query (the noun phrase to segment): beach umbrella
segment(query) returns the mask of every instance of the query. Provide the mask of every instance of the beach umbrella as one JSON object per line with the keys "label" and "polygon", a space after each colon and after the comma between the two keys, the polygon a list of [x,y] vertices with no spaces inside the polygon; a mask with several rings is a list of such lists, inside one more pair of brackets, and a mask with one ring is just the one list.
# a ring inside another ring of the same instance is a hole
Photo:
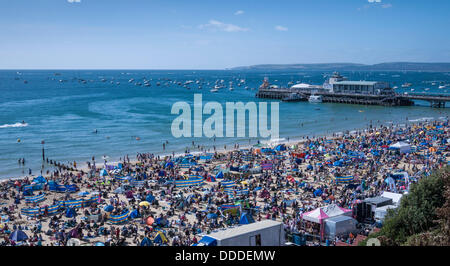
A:
{"label": "beach umbrella", "polygon": [[100,172],[100,176],[108,176],[108,174],[106,170],[107,169],[102,169]]}
{"label": "beach umbrella", "polygon": [[15,242],[24,241],[28,239],[28,237],[26,233],[21,230],[15,230],[14,232],[10,234],[9,239],[15,241]]}
{"label": "beach umbrella", "polygon": [[139,206],[145,206],[149,207],[151,204],[147,201],[143,201],[139,203]]}
{"label": "beach umbrella", "polygon": [[154,222],[154,218],[152,217],[147,217],[146,222],[147,225],[151,226]]}
{"label": "beach umbrella", "polygon": [[107,205],[104,209],[104,211],[108,212],[112,212],[114,208],[112,205]]}

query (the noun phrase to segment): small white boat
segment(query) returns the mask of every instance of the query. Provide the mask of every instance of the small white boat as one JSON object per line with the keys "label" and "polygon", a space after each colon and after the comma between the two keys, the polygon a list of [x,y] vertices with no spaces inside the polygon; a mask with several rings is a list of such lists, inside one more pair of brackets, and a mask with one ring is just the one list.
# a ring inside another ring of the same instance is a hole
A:
{"label": "small white boat", "polygon": [[412,86],[412,84],[410,83],[404,83],[402,86],[402,88],[408,88]]}
{"label": "small white boat", "polygon": [[317,95],[311,95],[308,100],[311,103],[322,103],[323,98],[321,97],[323,96]]}
{"label": "small white boat", "polygon": [[216,88],[212,89],[209,91],[214,93],[219,91],[218,90],[217,88]]}
{"label": "small white boat", "polygon": [[439,89],[443,89],[447,86],[444,85],[441,85],[440,84]]}
{"label": "small white boat", "polygon": [[231,87],[228,89],[231,91],[235,90]]}

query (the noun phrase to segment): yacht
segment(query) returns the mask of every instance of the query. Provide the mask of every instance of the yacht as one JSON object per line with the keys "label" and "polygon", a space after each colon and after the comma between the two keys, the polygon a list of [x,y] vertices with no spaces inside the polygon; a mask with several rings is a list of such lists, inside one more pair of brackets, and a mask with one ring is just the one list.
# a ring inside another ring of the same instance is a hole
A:
{"label": "yacht", "polygon": [[214,93],[219,91],[218,90],[217,88],[216,88],[212,89],[209,91]]}
{"label": "yacht", "polygon": [[443,89],[447,86],[444,85],[441,85],[440,84],[439,89]]}

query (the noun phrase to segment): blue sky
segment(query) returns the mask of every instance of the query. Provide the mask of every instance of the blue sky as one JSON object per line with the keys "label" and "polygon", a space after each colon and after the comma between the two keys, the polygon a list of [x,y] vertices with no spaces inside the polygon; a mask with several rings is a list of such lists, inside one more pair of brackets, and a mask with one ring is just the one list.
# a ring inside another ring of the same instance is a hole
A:
{"label": "blue sky", "polygon": [[398,61],[433,62],[450,62],[450,0],[283,0],[271,1],[261,0],[131,0],[0,0],[0,68],[27,69],[38,68],[105,69],[220,69],[237,66],[271,63],[320,63],[335,62],[374,63]]}

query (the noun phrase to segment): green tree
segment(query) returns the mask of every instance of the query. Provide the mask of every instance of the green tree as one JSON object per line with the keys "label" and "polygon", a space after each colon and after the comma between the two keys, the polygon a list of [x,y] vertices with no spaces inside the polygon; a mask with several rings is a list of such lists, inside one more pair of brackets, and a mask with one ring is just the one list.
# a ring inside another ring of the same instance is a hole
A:
{"label": "green tree", "polygon": [[[437,171],[431,175],[423,178],[417,183],[411,185],[409,194],[403,196],[400,205],[397,209],[388,211],[383,227],[378,233],[369,235],[369,238],[377,237],[381,241],[382,245],[418,245],[431,242],[429,241],[435,238],[430,235],[430,231],[439,231],[441,227],[448,230],[448,222],[450,220],[447,215],[450,213],[450,206],[445,208],[444,203],[446,203],[446,195],[444,194],[450,173],[450,166]],[[361,245],[366,244],[363,241]],[[439,226],[443,224],[447,226]],[[422,238],[418,237],[420,234]]]}

